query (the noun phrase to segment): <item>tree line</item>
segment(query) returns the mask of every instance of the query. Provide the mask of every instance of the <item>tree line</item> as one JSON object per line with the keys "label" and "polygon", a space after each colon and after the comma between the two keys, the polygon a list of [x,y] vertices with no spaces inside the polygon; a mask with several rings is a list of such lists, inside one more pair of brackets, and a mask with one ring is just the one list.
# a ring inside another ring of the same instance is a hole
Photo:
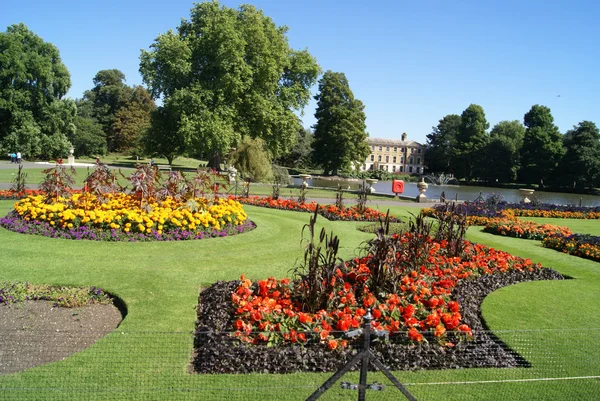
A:
{"label": "tree line", "polygon": [[560,133],[549,108],[542,105],[534,105],[524,116],[523,121],[501,121],[488,132],[489,126],[482,107],[472,103],[461,115],[452,114],[444,116],[427,136],[425,160],[427,171],[434,173],[453,173],[457,178],[469,181],[476,180],[488,183],[520,183],[573,188],[594,188],[600,186],[600,133],[596,125],[590,121],[583,121],[564,134]]}

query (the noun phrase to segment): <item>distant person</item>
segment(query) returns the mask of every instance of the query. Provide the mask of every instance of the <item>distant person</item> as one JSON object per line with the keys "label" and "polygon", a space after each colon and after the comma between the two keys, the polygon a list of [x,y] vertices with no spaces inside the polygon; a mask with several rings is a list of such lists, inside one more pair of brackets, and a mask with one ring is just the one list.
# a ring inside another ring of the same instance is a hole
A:
{"label": "distant person", "polygon": [[153,166],[154,165],[154,161],[152,157],[150,161],[150,166]]}
{"label": "distant person", "polygon": [[10,156],[11,156],[11,163],[16,163],[16,155],[13,151]]}
{"label": "distant person", "polygon": [[21,152],[17,152],[16,155],[16,162],[19,164],[21,164],[22,161],[22,157]]}

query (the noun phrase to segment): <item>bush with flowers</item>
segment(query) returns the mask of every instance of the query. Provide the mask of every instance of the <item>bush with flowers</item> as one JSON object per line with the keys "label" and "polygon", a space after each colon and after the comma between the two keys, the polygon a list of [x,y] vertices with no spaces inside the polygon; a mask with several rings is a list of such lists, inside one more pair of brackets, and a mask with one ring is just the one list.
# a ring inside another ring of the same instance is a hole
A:
{"label": "bush with flowers", "polygon": [[495,219],[492,221],[488,222],[482,231],[494,234],[519,238],[541,240],[549,236],[560,235],[571,235],[572,233],[569,228],[565,227],[548,224],[539,224],[529,221],[501,219]]}
{"label": "bush with flowers", "polygon": [[[122,241],[173,240],[195,239],[236,234],[255,227],[247,217],[241,204],[233,200],[215,197],[218,181],[208,173],[199,173],[188,182],[179,172],[173,173],[163,182],[157,169],[147,166],[140,166],[130,179],[133,189],[127,193],[117,186],[115,178],[105,165],[100,165],[88,179],[82,193],[75,193],[67,186],[66,169],[58,164],[55,169],[46,170],[48,177],[42,185],[43,194],[31,195],[15,203],[13,211],[0,220],[0,225],[17,232],[42,235],[61,238]],[[215,189],[212,197],[202,196],[208,184]]]}
{"label": "bush with flowers", "polygon": [[[462,283],[492,277],[497,284],[506,275],[514,278],[505,285],[524,280],[559,277],[557,273],[548,275],[540,264],[464,240],[464,225],[456,226],[453,219],[439,222],[435,231],[422,215],[412,222],[408,232],[386,236],[384,226],[374,240],[366,244],[364,255],[344,262],[337,257],[338,238],[322,230],[318,236],[315,230],[316,212],[305,229],[309,234],[303,263],[296,267],[292,279],[269,279],[252,281],[243,276],[237,282],[217,284],[201,294],[194,365],[199,372],[241,372],[256,371],[289,372],[303,368],[275,361],[272,367],[267,367],[267,363],[250,366],[239,366],[239,361],[245,358],[274,360],[282,355],[289,346],[305,358],[323,358],[323,364],[312,370],[330,370],[349,357],[359,341],[348,336],[351,332],[363,326],[363,320],[368,308],[372,310],[374,330],[387,333],[388,339],[378,345],[384,359],[395,368],[468,365],[465,355],[474,356],[467,345],[474,337],[473,327],[483,328],[475,313],[469,311],[467,320],[462,312],[469,306],[459,303],[458,289]],[[223,362],[225,355],[231,355],[231,363]],[[230,329],[238,343],[227,333]],[[220,300],[211,305],[212,297]],[[445,361],[443,355],[453,355]],[[476,352],[488,352],[478,348]]]}

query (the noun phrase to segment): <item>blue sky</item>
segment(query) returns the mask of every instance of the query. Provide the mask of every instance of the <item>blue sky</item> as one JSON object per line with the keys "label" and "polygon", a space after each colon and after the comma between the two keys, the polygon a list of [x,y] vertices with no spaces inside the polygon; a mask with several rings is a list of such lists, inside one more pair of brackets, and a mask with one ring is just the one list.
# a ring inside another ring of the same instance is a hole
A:
{"label": "blue sky", "polygon": [[[367,129],[371,137],[398,138],[405,131],[410,139],[425,143],[426,136],[444,115],[459,114],[472,103],[481,105],[491,126],[503,120],[521,120],[533,104],[542,104],[551,108],[556,123],[563,133],[581,121],[590,120],[600,126],[600,80],[598,76],[600,56],[600,1],[507,0],[480,1],[418,0],[409,1],[301,0],[256,0],[249,3],[261,9],[279,25],[288,25],[290,46],[297,49],[307,48],[317,59],[323,69],[345,73],[356,98],[364,101],[367,118]],[[93,86],[92,79],[99,70],[116,68],[125,73],[129,85],[142,84],[138,70],[140,49],[149,47],[156,36],[178,26],[181,19],[189,17],[192,1],[123,0],[115,1],[20,0],[4,2],[0,16],[0,28],[3,32],[9,24],[23,22],[35,33],[58,47],[63,61],[71,73],[72,86],[68,96],[78,98]],[[307,127],[315,123],[314,114],[316,104],[313,100],[305,110],[303,121]],[[236,8],[244,2],[220,1],[224,5]]]}

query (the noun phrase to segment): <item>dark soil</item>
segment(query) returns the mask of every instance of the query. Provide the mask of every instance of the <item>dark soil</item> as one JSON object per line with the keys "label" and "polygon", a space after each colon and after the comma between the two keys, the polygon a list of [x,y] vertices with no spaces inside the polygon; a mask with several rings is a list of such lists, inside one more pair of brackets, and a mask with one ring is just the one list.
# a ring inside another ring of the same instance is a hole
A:
{"label": "dark soil", "polygon": [[[200,293],[193,354],[191,370],[198,373],[252,373],[332,372],[340,368],[361,350],[358,345],[341,351],[332,351],[320,344],[270,346],[244,344],[231,335],[233,324],[233,311],[230,294],[238,287],[239,281],[217,282]],[[478,367],[529,367],[528,362],[488,331],[481,315],[480,307],[485,296],[499,288],[527,281],[540,280],[565,279],[553,269],[544,268],[539,270],[493,274],[464,282],[457,286],[452,297],[462,305],[463,321],[473,329],[473,341],[460,341],[450,335],[448,339],[457,343],[456,347],[448,348],[440,347],[432,337],[428,343],[412,344],[408,342],[405,334],[395,334],[386,341],[374,341],[371,349],[384,365],[393,370],[444,369]]]}
{"label": "dark soil", "polygon": [[0,375],[24,370],[47,363],[61,360],[90,346],[117,327],[122,319],[121,313],[114,305],[90,305],[79,308],[70,308],[54,307],[53,303],[48,301],[29,301],[29,302],[7,305],[0,305]]}

